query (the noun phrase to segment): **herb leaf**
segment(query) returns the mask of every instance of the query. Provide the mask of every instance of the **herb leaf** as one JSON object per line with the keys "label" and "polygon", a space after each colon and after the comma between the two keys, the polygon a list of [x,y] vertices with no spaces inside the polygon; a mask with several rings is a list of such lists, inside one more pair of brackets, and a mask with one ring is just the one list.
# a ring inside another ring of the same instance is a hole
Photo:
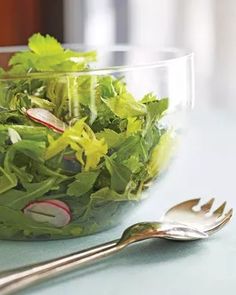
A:
{"label": "herb leaf", "polygon": [[37,33],[38,34],[34,34],[31,38],[30,36],[28,46],[34,53],[41,55],[50,55],[62,53],[64,51],[61,45],[55,38],[48,35],[47,34],[44,38],[41,34]]}
{"label": "herb leaf", "polygon": [[108,157],[106,157],[105,160],[105,164],[111,176],[111,188],[116,191],[119,192],[124,192],[130,180],[131,176],[131,171],[125,166]]}
{"label": "herb leaf", "polygon": [[162,135],[159,142],[153,150],[150,157],[150,160],[147,166],[147,170],[148,172],[149,178],[152,178],[158,175],[161,171],[165,170],[170,160],[170,158],[173,154],[173,147],[175,147],[173,134],[170,130]]}
{"label": "herb leaf", "polygon": [[123,93],[121,94],[116,96],[109,99],[102,99],[105,103],[111,110],[114,114],[123,119],[125,118],[139,116],[145,115],[147,112],[146,107],[145,105],[141,103],[136,101],[130,93]]}
{"label": "herb leaf", "polygon": [[[0,189],[0,193],[2,193],[16,186],[17,184],[17,180],[16,176],[12,173],[5,171],[1,166],[0,168],[0,185],[1,183]],[[4,175],[1,176],[1,174],[2,174]]]}
{"label": "herb leaf", "polygon": [[70,196],[74,196],[78,197],[83,195],[93,188],[93,186],[99,174],[99,171],[93,171],[95,172],[90,171],[92,172],[82,172],[75,176],[76,180],[69,185],[67,190],[67,194]]}
{"label": "herb leaf", "polygon": [[12,67],[10,73],[14,74],[18,74],[27,72],[31,71],[53,71],[51,70],[70,71],[82,70],[87,68],[88,62],[95,61],[96,59],[96,53],[92,52],[80,53],[75,51],[69,50],[65,50],[56,39],[48,35],[44,36],[38,33],[32,36],[29,40],[29,48],[30,50],[17,53],[10,59],[9,63]]}

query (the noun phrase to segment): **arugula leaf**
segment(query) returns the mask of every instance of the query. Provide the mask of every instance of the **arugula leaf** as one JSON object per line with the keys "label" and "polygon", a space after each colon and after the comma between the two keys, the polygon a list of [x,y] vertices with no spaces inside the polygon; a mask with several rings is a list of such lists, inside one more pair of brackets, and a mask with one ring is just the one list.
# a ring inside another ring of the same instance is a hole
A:
{"label": "arugula leaf", "polygon": [[21,125],[29,123],[25,116],[21,113],[17,111],[14,111],[9,110],[5,111],[0,111],[0,124],[19,124]]}
{"label": "arugula leaf", "polygon": [[0,200],[0,206],[4,206],[8,207],[10,203],[16,200],[20,199],[24,196],[25,192],[17,189],[13,188],[1,193]]}
{"label": "arugula leaf", "polygon": [[13,124],[15,125],[11,125],[3,124],[5,125],[0,125],[0,132],[8,132],[8,129],[11,128],[15,130],[20,136],[23,140],[29,140],[34,141],[43,142],[47,141],[47,135],[51,133],[51,131],[44,127],[35,127],[31,126],[19,125]]}
{"label": "arugula leaf", "polygon": [[38,162],[42,162],[44,161],[43,157],[45,149],[45,143],[43,142],[38,142],[27,140],[22,140],[17,142],[9,147],[5,157],[4,164],[4,165],[8,171],[11,171],[10,167],[12,162],[13,162],[17,152],[23,154],[33,160]]}
{"label": "arugula leaf", "polygon": [[19,181],[23,186],[23,183],[29,183],[33,180],[34,176],[30,173],[25,170],[27,170],[27,166],[18,168],[16,165],[12,165],[11,168],[15,175]]}
{"label": "arugula leaf", "polygon": [[105,157],[105,164],[111,176],[111,188],[116,191],[119,192],[124,192],[130,180],[131,176],[131,171],[125,166],[108,157]]}
{"label": "arugula leaf", "polygon": [[74,196],[78,197],[83,195],[93,188],[93,186],[99,174],[99,171],[92,171],[90,172],[82,172],[80,173],[75,176],[76,180],[70,184],[69,185],[67,190],[67,194],[70,196]]}
{"label": "arugula leaf", "polygon": [[[6,171],[1,167],[0,166],[0,194],[16,186],[17,184],[17,179],[15,175],[16,174],[10,173]],[[4,175],[1,176],[1,174],[2,174]]]}
{"label": "arugula leaf", "polygon": [[125,139],[125,134],[123,133],[118,133],[111,129],[105,128],[104,130],[98,133],[96,133],[96,137],[99,139],[104,139],[108,146],[108,148],[114,148],[121,144]]}
{"label": "arugula leaf", "polygon": [[4,205],[14,209],[20,210],[25,207],[25,206],[31,202],[42,198],[47,192],[51,190],[53,186],[57,183],[58,179],[54,177],[52,177],[39,183],[34,183],[26,185],[25,183],[26,188],[27,187],[26,191],[19,191],[17,194],[15,190],[15,192],[10,194],[10,192],[6,194],[1,195],[0,202],[1,205]]}
{"label": "arugula leaf", "polygon": [[139,134],[135,135],[132,135],[127,138],[126,139],[121,145],[116,148],[116,154],[115,152],[117,162],[121,162],[124,160],[128,159],[129,156],[136,153],[141,138]]}
{"label": "arugula leaf", "polygon": [[9,138],[8,130],[7,129],[1,130],[1,124],[0,127],[0,153],[4,153],[4,152],[6,148],[6,142]]}

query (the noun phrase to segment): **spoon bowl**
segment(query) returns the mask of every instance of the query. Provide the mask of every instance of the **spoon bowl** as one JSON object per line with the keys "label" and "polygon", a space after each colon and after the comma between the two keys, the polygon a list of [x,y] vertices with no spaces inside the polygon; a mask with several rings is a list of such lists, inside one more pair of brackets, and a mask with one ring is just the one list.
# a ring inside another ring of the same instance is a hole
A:
{"label": "spoon bowl", "polygon": [[176,205],[171,208],[164,214],[160,220],[163,222],[175,222],[182,223],[191,227],[193,227],[201,231],[210,235],[220,230],[223,226],[229,222],[233,214],[233,210],[232,208],[225,212],[226,202],[223,202],[220,206],[213,210],[213,206],[215,201],[214,197],[205,203],[202,203],[200,198],[196,198],[182,202]]}

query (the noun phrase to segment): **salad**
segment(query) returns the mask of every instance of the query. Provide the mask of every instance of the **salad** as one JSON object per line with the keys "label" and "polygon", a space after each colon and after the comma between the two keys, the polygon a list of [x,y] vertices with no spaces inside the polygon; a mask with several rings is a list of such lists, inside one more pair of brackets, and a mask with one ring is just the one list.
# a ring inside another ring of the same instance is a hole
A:
{"label": "salad", "polygon": [[96,62],[96,52],[79,52],[65,49],[52,36],[35,34],[29,39],[28,50],[16,53],[10,58],[8,70],[0,69],[0,239],[53,239],[85,235],[102,230],[116,224],[124,217],[128,209],[141,201],[143,197],[142,193],[167,165],[172,150],[172,132],[160,124],[160,120],[165,114],[168,107],[168,98],[159,99],[152,93],[148,93],[138,101],[130,92],[122,76],[112,75],[91,74],[91,63]]}

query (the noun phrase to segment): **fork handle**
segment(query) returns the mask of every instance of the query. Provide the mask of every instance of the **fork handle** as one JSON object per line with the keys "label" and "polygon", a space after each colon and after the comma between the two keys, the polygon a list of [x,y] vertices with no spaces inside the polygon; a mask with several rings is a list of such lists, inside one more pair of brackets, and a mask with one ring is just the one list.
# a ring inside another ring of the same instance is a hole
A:
{"label": "fork handle", "polygon": [[105,244],[102,244],[89,249],[77,252],[48,261],[42,263],[29,265],[23,268],[18,268],[13,270],[9,272],[0,273],[0,295],[7,295],[12,294],[33,284],[56,276],[73,270],[78,267],[87,263],[109,255],[114,253],[122,249],[123,247],[117,244],[118,240],[114,240]]}

